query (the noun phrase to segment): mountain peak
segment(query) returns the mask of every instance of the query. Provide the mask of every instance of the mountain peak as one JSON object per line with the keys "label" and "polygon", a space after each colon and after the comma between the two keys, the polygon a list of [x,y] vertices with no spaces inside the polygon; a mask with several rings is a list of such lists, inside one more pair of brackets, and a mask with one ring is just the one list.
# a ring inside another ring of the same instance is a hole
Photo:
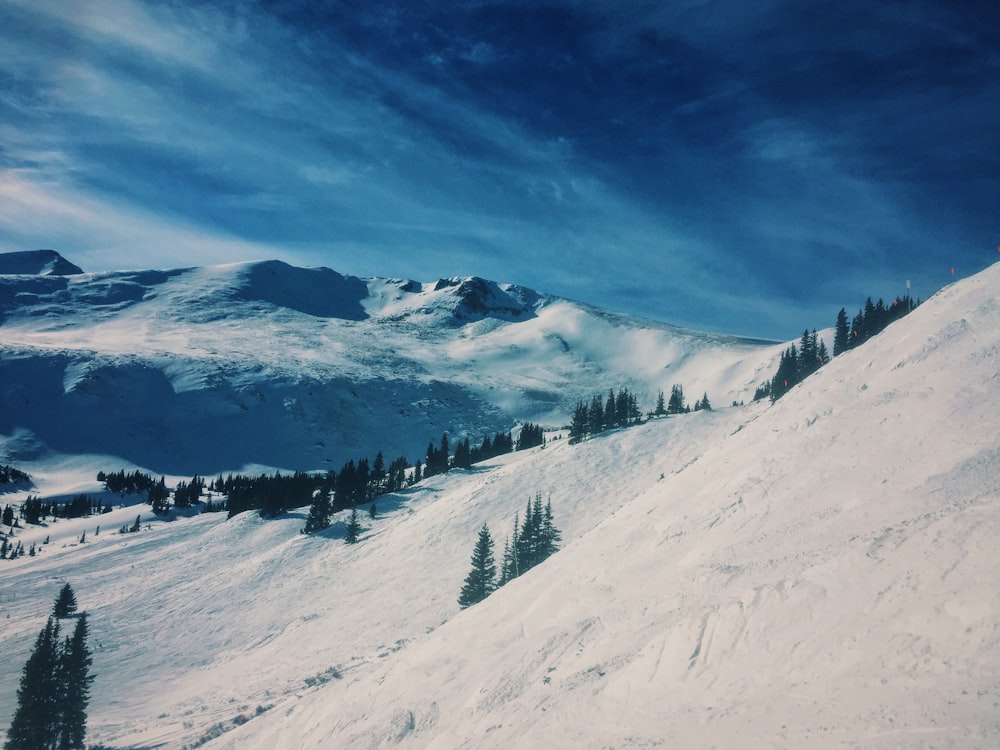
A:
{"label": "mountain peak", "polygon": [[538,293],[515,285],[501,284],[476,276],[463,278],[457,277],[439,280],[434,287],[434,291],[451,290],[453,295],[459,300],[453,312],[456,318],[466,321],[489,316],[510,321],[529,319],[535,316],[534,307],[541,297]]}
{"label": "mountain peak", "polygon": [[0,274],[23,275],[47,275],[62,276],[82,274],[83,270],[63,257],[56,251],[49,249],[38,249],[40,250],[0,253]]}

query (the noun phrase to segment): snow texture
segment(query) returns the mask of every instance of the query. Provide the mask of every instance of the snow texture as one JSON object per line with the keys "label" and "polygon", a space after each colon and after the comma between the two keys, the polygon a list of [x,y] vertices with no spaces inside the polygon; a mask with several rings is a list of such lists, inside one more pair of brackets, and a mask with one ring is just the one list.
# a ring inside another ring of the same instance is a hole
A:
{"label": "snow texture", "polygon": [[[995,576],[1000,556],[1000,452],[996,440],[1000,398],[1000,269],[998,264],[941,292],[866,344],[839,357],[777,401],[661,419],[571,445],[565,440],[434,478],[379,502],[380,518],[367,521],[359,545],[343,545],[343,515],[325,535],[303,536],[304,510],[266,523],[248,512],[228,522],[216,514],[154,523],[133,536],[109,533],[139,509],[19,531],[23,543],[52,536],[40,556],[2,563],[0,639],[8,668],[0,674],[0,716],[11,716],[19,669],[63,582],[70,581],[90,619],[96,652],[89,741],[121,748],[180,748],[204,741],[208,749],[585,747],[984,748],[1000,746],[1000,609]],[[460,611],[456,600],[480,526],[486,521],[501,548],[515,514],[536,491],[551,498],[564,549],[479,604]],[[405,321],[417,305],[432,311],[446,290],[403,291],[401,282],[379,281],[364,303],[370,318],[394,304]],[[68,492],[85,481],[95,457],[68,460],[42,451],[37,463],[39,481]],[[519,338],[518,327],[547,319],[565,335],[592,312],[554,300],[528,321],[507,325],[484,319],[494,335]],[[618,336],[568,336],[573,352],[588,342],[613,357]],[[448,345],[483,356],[481,338],[444,338]],[[642,331],[653,353],[662,331]],[[14,430],[7,439],[30,444],[32,436]]]}

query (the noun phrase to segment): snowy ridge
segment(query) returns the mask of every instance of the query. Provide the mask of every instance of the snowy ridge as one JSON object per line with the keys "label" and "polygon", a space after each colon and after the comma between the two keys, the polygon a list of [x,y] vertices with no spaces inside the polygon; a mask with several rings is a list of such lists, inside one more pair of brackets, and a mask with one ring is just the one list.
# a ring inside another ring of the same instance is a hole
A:
{"label": "snowy ridge", "polygon": [[[347,459],[382,452],[416,458],[443,432],[474,438],[509,428],[517,420],[564,425],[576,400],[623,386],[638,394],[645,409],[653,407],[657,391],[682,382],[692,402],[707,390],[716,406],[749,398],[761,379],[769,377],[780,346],[688,331],[610,313],[515,286],[472,277],[427,283],[388,279],[359,279],[324,268],[295,268],[277,260],[201,268],[85,274],[64,278],[0,276],[0,458],[23,462],[38,454],[74,455],[88,453],[115,456],[117,463],[175,475],[210,474],[256,465],[287,469],[338,469]],[[25,442],[9,439],[19,429],[33,438],[29,455],[17,452]]]}
{"label": "snowy ridge", "polygon": [[[209,515],[154,525],[137,535],[92,534],[93,518],[24,532],[24,541],[49,533],[54,539],[39,557],[9,562],[0,581],[0,640],[8,663],[20,666],[63,580],[70,580],[91,617],[96,671],[88,740],[118,747],[181,748],[222,732],[202,747],[272,750],[276,748],[705,747],[816,748],[993,747],[1000,743],[1000,633],[995,581],[1000,514],[1000,468],[995,415],[1000,412],[1000,265],[946,289],[873,340],[839,357],[777,402],[664,419],[569,446],[566,440],[435,478],[384,500],[356,546],[341,544],[341,522],[324,536],[302,537],[303,512],[265,523],[248,513],[230,522]],[[488,523],[500,548],[516,513],[536,491],[550,496],[565,549],[479,604],[460,613],[456,599],[480,524]],[[17,667],[0,672],[0,716],[12,714]],[[115,517],[133,518],[138,509],[122,508]],[[83,528],[91,541],[74,543]]]}
{"label": "snowy ridge", "polygon": [[68,261],[54,250],[44,250],[0,253],[0,274],[35,275],[46,275],[63,276],[81,274],[83,270]]}

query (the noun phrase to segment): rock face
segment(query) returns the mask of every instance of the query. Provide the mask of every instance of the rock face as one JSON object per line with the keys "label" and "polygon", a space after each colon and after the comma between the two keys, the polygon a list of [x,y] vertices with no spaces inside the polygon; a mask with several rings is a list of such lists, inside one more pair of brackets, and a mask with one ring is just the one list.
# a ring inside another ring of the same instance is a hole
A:
{"label": "rock face", "polygon": [[82,274],[82,269],[65,259],[57,251],[46,249],[6,253],[0,253],[0,274],[29,275],[43,275],[64,276]]}

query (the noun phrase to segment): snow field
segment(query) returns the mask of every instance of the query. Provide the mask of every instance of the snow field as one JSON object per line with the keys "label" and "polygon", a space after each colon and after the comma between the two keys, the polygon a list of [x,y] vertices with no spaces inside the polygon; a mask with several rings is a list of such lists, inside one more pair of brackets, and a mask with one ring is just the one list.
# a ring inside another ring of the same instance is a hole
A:
{"label": "snow field", "polygon": [[[216,741],[211,747],[644,747],[992,747],[1000,737],[1000,606],[993,577],[999,554],[992,542],[1000,530],[1000,478],[995,440],[1000,307],[995,303],[999,266],[937,297],[866,346],[838,359],[770,409],[712,415],[734,434],[696,447],[696,460],[652,483],[625,470],[620,476],[625,502],[547,562],[444,625],[356,681],[340,681],[304,698],[288,715],[267,716]],[[650,465],[665,465],[677,442],[655,439],[656,423],[634,431]],[[618,435],[580,447],[616,455]],[[670,422],[695,426],[693,417]]]}
{"label": "snow field", "polygon": [[[0,716],[11,714],[19,670],[62,582],[70,581],[89,614],[96,651],[89,741],[120,747],[183,748],[220,722],[233,729],[203,745],[208,749],[565,747],[984,748],[1000,744],[1000,609],[995,583],[1000,525],[1000,468],[995,415],[1000,413],[1000,265],[948,288],[865,346],[837,358],[778,402],[659,420],[573,445],[561,441],[427,481],[378,504],[385,515],[370,523],[357,546],[344,545],[339,523],[323,535],[303,537],[304,510],[267,523],[248,513],[226,523],[221,515],[181,519],[129,537],[102,541],[14,562],[0,579],[0,642],[10,668],[0,673]],[[480,525],[488,522],[500,553],[514,516],[537,491],[550,498],[565,549],[474,607],[459,612],[456,601]],[[271,706],[239,728],[231,719]]]}

